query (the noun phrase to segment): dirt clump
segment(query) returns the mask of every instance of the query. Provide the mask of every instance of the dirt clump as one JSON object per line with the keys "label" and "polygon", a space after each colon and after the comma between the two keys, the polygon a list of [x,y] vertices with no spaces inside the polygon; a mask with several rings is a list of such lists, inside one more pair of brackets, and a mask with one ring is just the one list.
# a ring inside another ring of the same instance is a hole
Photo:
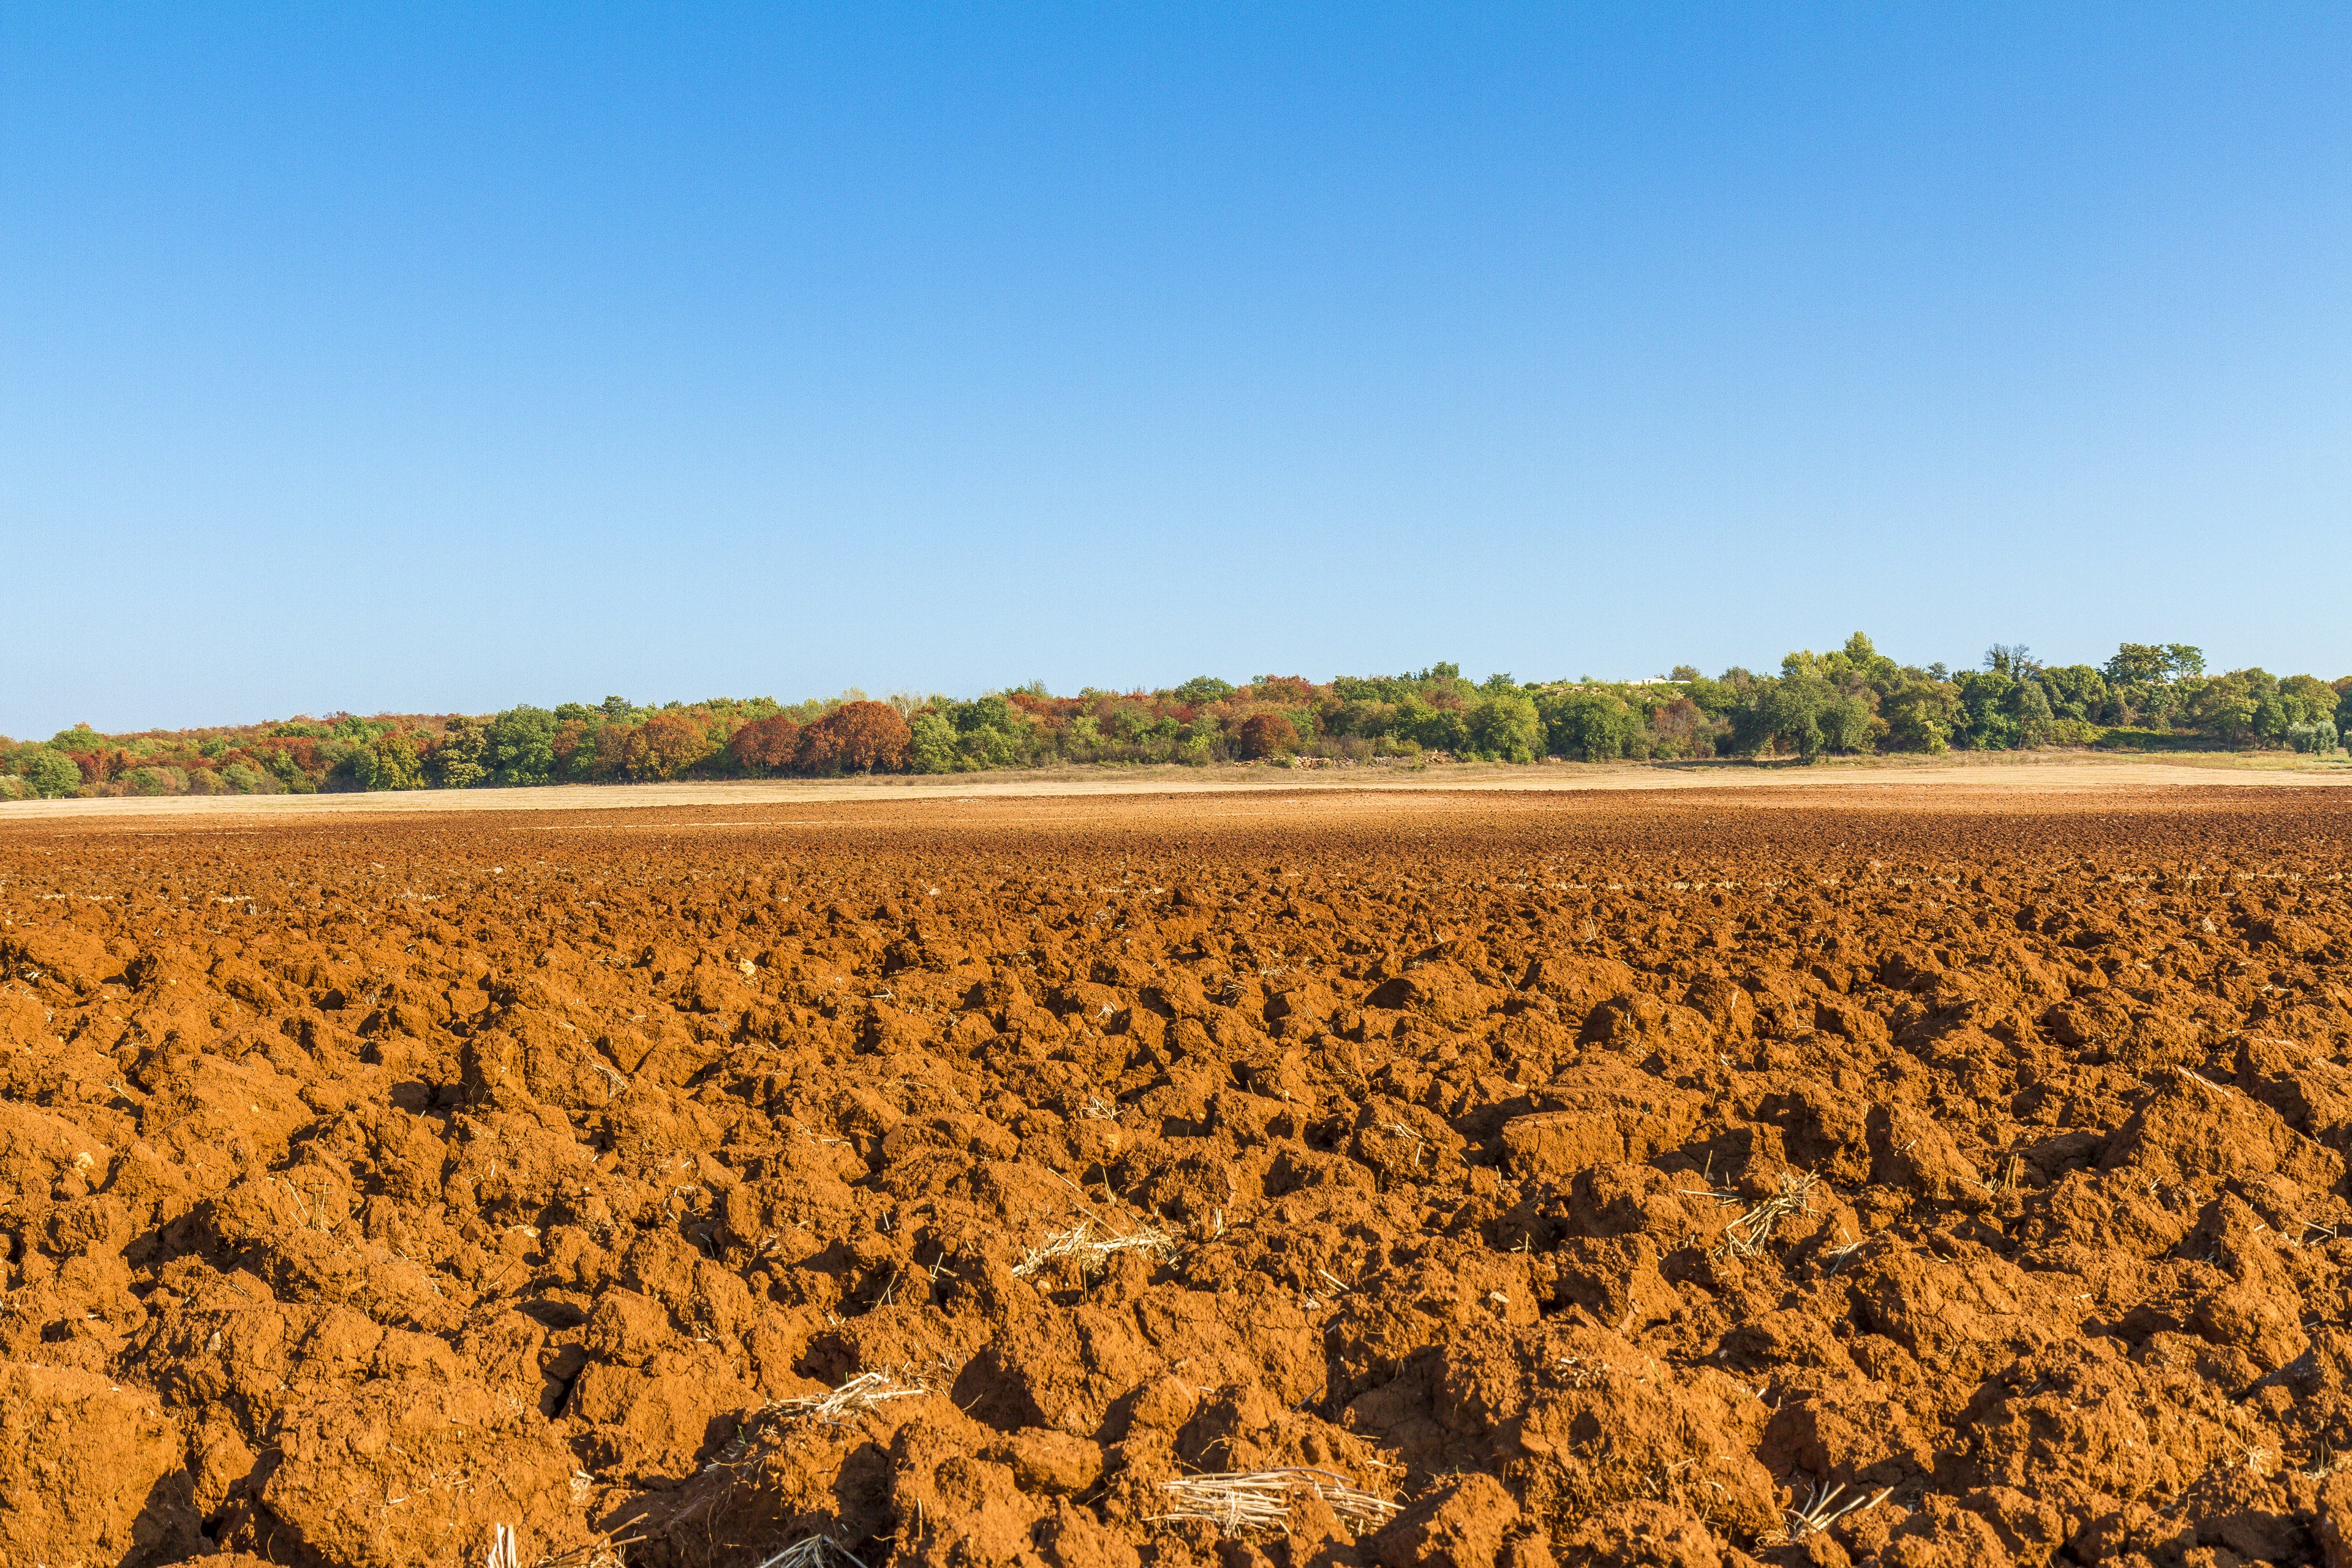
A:
{"label": "dirt clump", "polygon": [[25,823],[0,829],[0,1563],[328,1567],[744,1568],[1321,1568],[2343,1563],[2352,1538],[2352,982],[2342,858],[2352,809],[2288,791],[1933,801],[1675,796],[1299,803],[1226,816],[1199,802],[877,805],[333,820],[272,831]]}

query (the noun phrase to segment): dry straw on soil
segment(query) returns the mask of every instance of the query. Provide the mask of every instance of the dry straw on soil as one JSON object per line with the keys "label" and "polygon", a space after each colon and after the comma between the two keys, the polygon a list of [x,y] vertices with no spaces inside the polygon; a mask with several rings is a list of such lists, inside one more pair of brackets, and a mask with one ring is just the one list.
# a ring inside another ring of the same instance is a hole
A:
{"label": "dry straw on soil", "polygon": [[1155,1522],[1204,1521],[1215,1524],[1228,1536],[1241,1536],[1255,1531],[1287,1530],[1297,1501],[1309,1495],[1320,1498],[1339,1521],[1358,1529],[1381,1525],[1401,1511],[1401,1506],[1354,1487],[1341,1476],[1317,1468],[1291,1467],[1251,1472],[1220,1472],[1182,1477],[1160,1484],[1171,1502],[1165,1511],[1149,1517]]}
{"label": "dry straw on soil", "polygon": [[867,1568],[862,1560],[828,1536],[820,1534],[810,1536],[762,1560],[755,1568],[827,1568],[828,1563],[845,1563],[851,1568]]}
{"label": "dry straw on soil", "polygon": [[1034,1277],[1063,1259],[1075,1259],[1083,1277],[1099,1273],[1111,1257],[1127,1250],[1164,1256],[1177,1245],[1175,1237],[1150,1226],[1129,1233],[1099,1237],[1094,1236],[1094,1221],[1085,1220],[1066,1231],[1053,1234],[1025,1251],[1011,1271],[1017,1279]]}
{"label": "dry straw on soil", "polygon": [[796,1396],[772,1402],[759,1410],[756,1421],[767,1425],[803,1423],[829,1426],[839,1425],[878,1408],[891,1401],[925,1395],[930,1391],[919,1384],[903,1383],[886,1372],[868,1372],[853,1377],[822,1394]]}
{"label": "dry straw on soil", "polygon": [[[1888,1500],[1895,1489],[1885,1488],[1848,1497],[1846,1485],[1840,1483],[1822,1489],[1817,1482],[1811,1487],[1804,1505],[1788,1510],[1788,1526],[1779,1543],[1795,1543],[1824,1531],[1842,1520],[1863,1513]],[[1762,1538],[1759,1545],[1776,1544],[1772,1538]]]}
{"label": "dry straw on soil", "polygon": [[738,1433],[705,1468],[710,1471],[740,1466],[751,1452],[761,1432],[799,1426],[836,1426],[877,1411],[896,1401],[924,1395],[931,1391],[919,1384],[906,1383],[883,1371],[859,1373],[821,1394],[797,1395],[768,1403],[743,1419]]}
{"label": "dry straw on soil", "polygon": [[1739,1207],[1743,1211],[1726,1226],[1717,1255],[1732,1258],[1752,1257],[1763,1251],[1783,1218],[1811,1214],[1811,1198],[1819,1180],[1808,1173],[1792,1170],[1781,1173],[1776,1190],[1760,1201],[1750,1204],[1737,1191],[1710,1187],[1677,1189],[1685,1195],[1707,1197],[1727,1207]]}

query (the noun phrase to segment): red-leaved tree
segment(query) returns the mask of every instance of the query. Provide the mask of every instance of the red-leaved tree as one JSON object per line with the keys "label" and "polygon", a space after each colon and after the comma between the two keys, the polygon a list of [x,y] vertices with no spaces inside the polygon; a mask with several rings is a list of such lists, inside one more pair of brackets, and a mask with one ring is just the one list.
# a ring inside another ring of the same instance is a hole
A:
{"label": "red-leaved tree", "polygon": [[824,774],[851,772],[894,771],[903,767],[911,732],[904,719],[886,703],[866,700],[845,703],[801,730],[798,763],[803,772]]}
{"label": "red-leaved tree", "polygon": [[801,726],[785,715],[778,714],[750,721],[737,731],[728,748],[738,767],[746,773],[757,776],[784,769],[794,762],[800,746]]}
{"label": "red-leaved tree", "polygon": [[1259,711],[1244,720],[1235,731],[1235,742],[1242,757],[1250,760],[1263,759],[1295,751],[1297,744],[1297,730],[1289,719],[1280,713]]}

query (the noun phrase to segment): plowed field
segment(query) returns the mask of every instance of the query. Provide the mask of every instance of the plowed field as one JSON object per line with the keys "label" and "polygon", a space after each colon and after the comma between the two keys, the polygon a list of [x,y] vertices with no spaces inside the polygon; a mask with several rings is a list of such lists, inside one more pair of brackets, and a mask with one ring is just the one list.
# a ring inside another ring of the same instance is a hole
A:
{"label": "plowed field", "polygon": [[2327,791],[2171,790],[2042,795],[1958,791],[957,802],[253,822],[0,824],[0,1566],[135,1568],[189,1560],[331,1568],[561,1563],[570,1568],[1332,1568],[2352,1562],[2352,903],[2342,878],[2352,804]]}

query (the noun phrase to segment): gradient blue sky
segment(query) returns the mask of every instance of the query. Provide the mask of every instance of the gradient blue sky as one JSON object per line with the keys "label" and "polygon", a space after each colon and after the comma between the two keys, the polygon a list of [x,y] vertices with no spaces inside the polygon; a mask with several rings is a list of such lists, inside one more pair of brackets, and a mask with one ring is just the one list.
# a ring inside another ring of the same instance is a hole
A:
{"label": "gradient blue sky", "polygon": [[1097,684],[1400,669],[1444,658],[1530,678],[1756,664],[1867,627],[1898,658],[1969,663],[1994,639],[2095,661],[2121,639],[2198,641],[2220,665],[2352,671],[2352,8],[2331,6],[1324,7],[99,6],[0,8],[0,731],[176,726],[334,710],[478,710],[562,700]]}

